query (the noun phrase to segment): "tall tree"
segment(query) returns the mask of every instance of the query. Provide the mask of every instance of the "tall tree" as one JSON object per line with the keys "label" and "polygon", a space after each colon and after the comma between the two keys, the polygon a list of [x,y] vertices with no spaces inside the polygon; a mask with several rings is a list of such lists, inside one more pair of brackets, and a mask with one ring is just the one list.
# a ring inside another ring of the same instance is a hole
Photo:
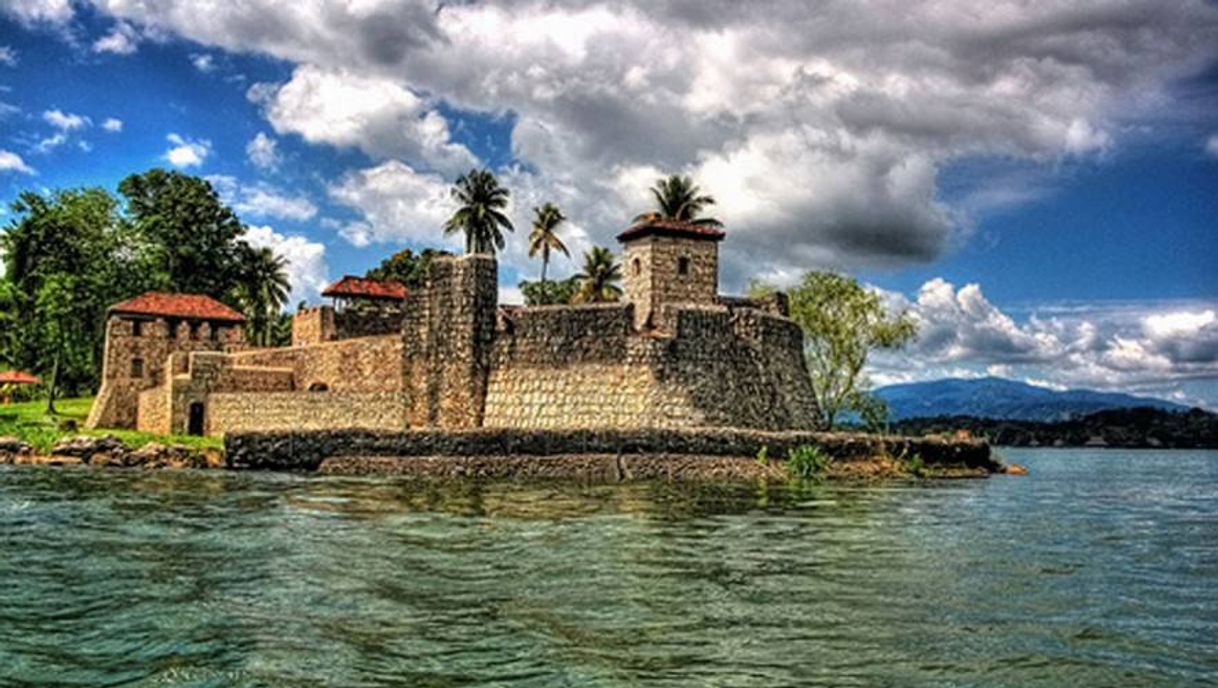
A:
{"label": "tall tree", "polygon": [[430,264],[436,257],[450,255],[446,251],[428,248],[416,254],[408,247],[381,261],[378,267],[366,271],[365,277],[377,280],[392,280],[397,281],[410,289],[417,289],[425,285]]}
{"label": "tall tree", "polygon": [[610,249],[602,247],[594,247],[585,253],[583,270],[577,275],[580,282],[580,287],[574,298],[575,303],[597,303],[618,301],[623,291],[618,285],[622,276],[621,269]]}
{"label": "tall tree", "polygon": [[233,211],[222,203],[217,193],[206,180],[174,171],[153,169],[146,172],[129,176],[120,182],[119,191],[127,200],[126,213],[136,231],[135,248],[147,262],[153,278],[153,286],[164,290],[206,294],[215,298],[228,299],[241,267],[238,242],[246,231]]}
{"label": "tall tree", "polygon": [[466,253],[485,253],[493,255],[506,246],[503,231],[513,231],[514,227],[504,212],[508,203],[510,192],[500,185],[496,177],[488,170],[474,169],[458,178],[451,192],[453,199],[457,201],[459,207],[444,225],[444,235],[462,232],[466,236]]}
{"label": "tall tree", "polygon": [[545,287],[547,270],[552,250],[560,252],[569,257],[569,251],[557,234],[557,227],[567,219],[558,207],[551,203],[547,203],[542,206],[534,208],[534,217],[532,229],[529,239],[529,250],[528,254],[530,258],[536,257],[540,252],[542,259],[542,267],[540,280],[544,292]]}
{"label": "tall tree", "polygon": [[5,265],[1,302],[3,331],[0,335],[3,357],[12,366],[37,372],[52,385],[61,385],[71,391],[82,391],[95,384],[101,352],[106,308],[113,302],[130,295],[131,254],[124,250],[124,227],[117,213],[117,201],[103,189],[85,188],[52,192],[44,195],[24,191],[12,205],[14,218],[0,236],[0,249]]}
{"label": "tall tree", "polygon": [[670,220],[705,226],[719,227],[723,224],[717,219],[710,217],[701,217],[702,213],[707,207],[715,204],[714,198],[708,195],[702,194],[700,189],[689,176],[671,175],[666,178],[658,180],[650,190],[656,202],[656,209],[635,216],[635,222],[662,220]]}
{"label": "tall tree", "polygon": [[832,273],[812,271],[805,274],[800,284],[788,292],[791,316],[803,329],[805,356],[818,406],[820,427],[831,429],[842,412],[857,411],[869,425],[882,424],[883,403],[868,393],[868,383],[862,371],[872,350],[899,348],[917,336],[917,325],[908,313],[888,314],[878,294],[865,288],[853,278]]}
{"label": "tall tree", "polygon": [[287,271],[288,261],[266,247],[254,248],[242,243],[239,249],[240,259],[240,277],[235,289],[235,295],[247,318],[247,326],[251,341],[261,346],[268,346],[272,344],[274,328],[287,300],[291,287]]}

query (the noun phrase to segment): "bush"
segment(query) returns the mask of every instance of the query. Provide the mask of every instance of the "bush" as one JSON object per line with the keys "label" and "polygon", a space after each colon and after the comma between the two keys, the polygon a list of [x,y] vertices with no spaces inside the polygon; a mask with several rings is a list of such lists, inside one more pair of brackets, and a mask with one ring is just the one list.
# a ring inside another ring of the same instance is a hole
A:
{"label": "bush", "polygon": [[824,475],[832,461],[832,457],[824,452],[818,447],[810,445],[801,445],[789,451],[785,466],[791,476],[798,479],[819,479]]}

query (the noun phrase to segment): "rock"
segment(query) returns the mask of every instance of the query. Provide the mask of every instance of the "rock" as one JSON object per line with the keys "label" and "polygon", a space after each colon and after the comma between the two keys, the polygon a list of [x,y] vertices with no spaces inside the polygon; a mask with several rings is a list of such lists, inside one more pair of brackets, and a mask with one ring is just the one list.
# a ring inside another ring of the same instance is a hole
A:
{"label": "rock", "polygon": [[124,443],[116,437],[109,435],[100,437],[82,436],[69,437],[56,442],[52,447],[50,453],[54,455],[69,456],[80,458],[84,463],[90,463],[94,456],[105,454],[123,454],[129,451]]}
{"label": "rock", "polygon": [[0,464],[15,463],[18,457],[28,456],[34,454],[34,448],[30,445],[14,437],[0,437]]}
{"label": "rock", "polygon": [[[173,469],[190,468],[208,468],[212,461],[217,461],[214,457],[209,459],[208,454],[180,445],[166,445],[156,442],[151,442],[140,448],[130,453],[125,457],[126,465],[147,468],[169,468]],[[222,466],[223,461],[221,457],[218,461]]]}
{"label": "rock", "polygon": [[1008,464],[1003,468],[1003,473],[1009,475],[1025,476],[1029,474],[1028,469],[1020,464]]}
{"label": "rock", "polygon": [[13,462],[14,464],[27,465],[56,466],[71,466],[84,464],[84,461],[81,457],[75,456],[55,454],[44,455],[40,454],[29,454],[18,456]]}

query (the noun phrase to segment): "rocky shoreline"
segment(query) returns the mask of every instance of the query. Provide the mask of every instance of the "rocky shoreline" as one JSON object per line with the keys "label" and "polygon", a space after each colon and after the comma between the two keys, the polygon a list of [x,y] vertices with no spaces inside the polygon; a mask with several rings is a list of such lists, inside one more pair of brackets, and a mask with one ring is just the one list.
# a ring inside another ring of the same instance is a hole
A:
{"label": "rocky shoreline", "polygon": [[[312,458],[287,465],[281,444],[278,460],[252,465],[249,439],[237,439],[235,450],[201,449],[152,442],[134,450],[114,436],[75,436],[58,441],[45,452],[15,438],[0,436],[0,464],[43,466],[151,469],[285,470],[328,475],[396,475],[432,480],[490,479],[573,479],[601,482],[652,480],[784,480],[792,477],[777,450],[768,459],[748,452],[750,441],[775,438],[755,435],[702,435],[662,438],[668,450],[648,445],[656,439],[631,435],[629,445],[613,446],[618,437],[586,442],[578,452],[552,444],[553,437],[533,437],[533,444],[515,435],[513,451],[496,451],[501,435],[491,443],[485,435],[452,439],[420,434],[412,452],[401,444],[404,434],[390,438],[398,451],[386,454],[351,451],[302,452]],[[1021,473],[1018,466],[1007,466],[993,457],[987,445],[974,441],[951,441],[933,438],[880,438],[822,433],[814,444],[832,458],[818,477],[828,479],[863,480],[913,478],[983,478],[996,473]],[[349,447],[369,449],[387,446],[382,442],[350,442]],[[439,439],[449,452],[433,453]],[[673,451],[670,447],[683,444],[687,451]],[[299,435],[289,442],[299,448]],[[926,454],[910,452],[911,446]],[[333,432],[323,437],[333,441]]]}

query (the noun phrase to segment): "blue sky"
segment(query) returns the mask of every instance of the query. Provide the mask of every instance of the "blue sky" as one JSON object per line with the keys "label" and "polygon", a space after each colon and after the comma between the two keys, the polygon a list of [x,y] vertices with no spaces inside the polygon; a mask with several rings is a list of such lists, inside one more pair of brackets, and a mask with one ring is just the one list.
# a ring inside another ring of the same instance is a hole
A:
{"label": "blue sky", "polygon": [[[877,360],[872,372],[878,382],[956,375],[1000,374],[1048,385],[1118,388],[1218,406],[1218,10],[1210,1],[994,3],[988,11],[910,2],[908,17],[892,19],[880,3],[827,4],[813,11],[798,2],[776,2],[765,14],[730,4],[711,17],[690,3],[474,3],[449,6],[403,0],[290,8],[260,0],[205,10],[190,2],[7,0],[0,11],[0,201],[9,202],[20,190],[96,185],[113,189],[124,175],[162,165],[208,177],[251,227],[251,240],[276,248],[292,261],[295,297],[314,300],[325,281],[363,271],[402,246],[448,245],[439,232],[451,179],[472,165],[494,168],[514,192],[517,229],[500,263],[504,299],[516,298],[515,283],[540,269],[523,252],[530,207],[552,199],[567,210],[572,249],[614,244],[612,235],[646,204],[646,188],[661,172],[688,172],[721,201],[715,212],[728,223],[723,288],[738,291],[753,276],[787,283],[809,268],[832,268],[855,273],[920,318],[925,336],[912,350]],[[552,273],[569,274],[575,262],[558,261]]]}

